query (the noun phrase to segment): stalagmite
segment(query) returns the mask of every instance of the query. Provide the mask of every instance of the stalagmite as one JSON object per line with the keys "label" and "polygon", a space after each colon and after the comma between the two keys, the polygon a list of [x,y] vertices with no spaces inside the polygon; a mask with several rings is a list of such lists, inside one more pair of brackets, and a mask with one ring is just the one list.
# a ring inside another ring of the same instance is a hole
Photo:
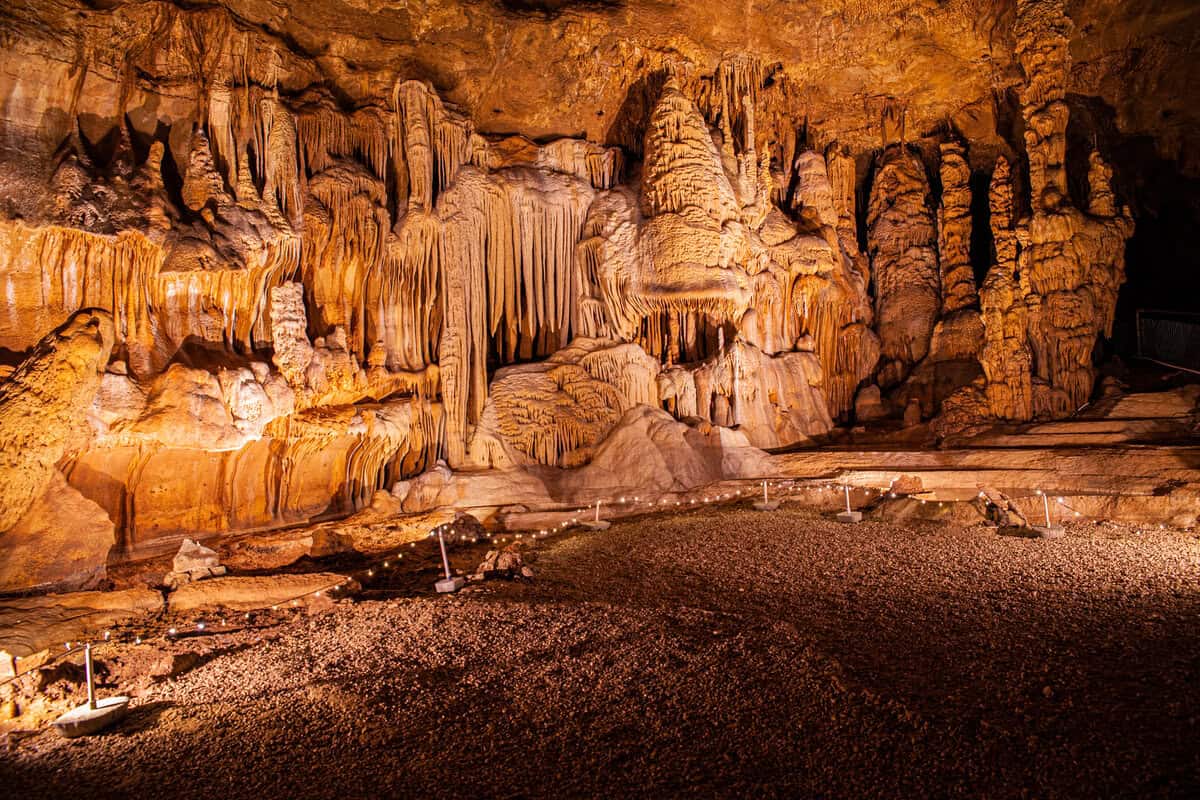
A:
{"label": "stalagmite", "polygon": [[941,274],[942,315],[948,315],[978,303],[970,252],[971,236],[971,215],[970,168],[966,161],[963,148],[955,143],[941,144],[941,160],[940,171],[942,186],[941,203],[938,212],[938,250]]}
{"label": "stalagmite", "polygon": [[1098,334],[1110,335],[1117,290],[1124,280],[1124,242],[1132,233],[1133,223],[1126,209],[1116,210],[1102,160],[1094,156],[1089,173],[1090,193],[1097,200],[1092,216],[1072,207],[1066,178],[1068,109],[1065,100],[1071,26],[1060,0],[1023,0],[1018,5],[1017,52],[1028,78],[1021,95],[1033,214],[1026,225],[1028,244],[1022,248],[1023,281],[1027,281],[1026,302],[1038,384],[1034,410],[1057,416],[1069,413],[1088,401],[1094,381],[1093,350]]}
{"label": "stalagmite", "polygon": [[867,218],[869,250],[873,267],[876,296],[876,315],[881,347],[880,386],[889,387],[903,380],[915,364],[925,357],[941,304],[935,228],[927,202],[929,190],[922,162],[902,144],[892,144],[882,153],[872,186]]}
{"label": "stalagmite", "polygon": [[989,195],[991,222],[996,259],[985,279],[980,294],[985,337],[980,359],[987,380],[986,395],[991,414],[1000,419],[1029,420],[1033,413],[1031,374],[1032,357],[1027,344],[1028,328],[1024,291],[1018,275],[1019,234],[1014,228],[1014,203],[1011,172],[1007,160],[1000,158],[994,170]]}
{"label": "stalagmite", "polygon": [[[1067,152],[1067,91],[1082,91],[1090,72],[1070,69],[1071,28],[1057,0],[1021,0],[1014,22],[985,43],[963,28],[933,33],[906,70],[865,69],[851,50],[833,82],[820,72],[832,51],[818,46],[798,61],[768,53],[777,46],[750,31],[762,52],[698,42],[673,29],[669,48],[624,42],[611,14],[612,48],[562,50],[589,35],[598,10],[581,7],[549,22],[567,27],[543,42],[546,85],[513,87],[533,74],[519,58],[526,39],[499,35],[484,4],[462,17],[454,0],[436,13],[411,17],[437,35],[413,51],[391,7],[371,10],[382,25],[368,37],[351,22],[325,30],[303,3],[271,17],[218,4],[106,3],[77,15],[49,9],[33,26],[15,27],[0,92],[0,379],[25,380],[19,362],[49,334],[91,315],[112,325],[68,405],[32,408],[54,449],[35,455],[34,488],[13,477],[0,491],[8,516],[41,503],[22,531],[57,547],[42,485],[61,480],[90,542],[80,570],[95,580],[112,544],[112,562],[176,549],[179,538],[251,531],[351,513],[370,503],[373,492],[426,471],[519,467],[529,476],[574,470],[564,481],[621,481],[610,473],[645,456],[657,466],[681,453],[680,474],[718,479],[724,453],[813,443],[859,410],[863,419],[918,407],[944,435],[994,421],[1069,414],[1091,396],[1096,337],[1111,331],[1131,220],[1101,152]],[[997,156],[990,199],[996,262],[976,293],[971,259],[988,240],[970,180]],[[986,50],[995,61],[968,98],[927,77],[945,51],[968,73]],[[831,17],[815,37],[842,42],[846,23]],[[665,485],[687,481],[642,467],[632,472]],[[505,25],[526,26],[528,9],[503,9]],[[77,417],[81,445],[61,432],[65,416]],[[1114,124],[1124,136],[1130,108],[1115,105]],[[1027,157],[1031,198],[1012,196],[1024,174]]]}

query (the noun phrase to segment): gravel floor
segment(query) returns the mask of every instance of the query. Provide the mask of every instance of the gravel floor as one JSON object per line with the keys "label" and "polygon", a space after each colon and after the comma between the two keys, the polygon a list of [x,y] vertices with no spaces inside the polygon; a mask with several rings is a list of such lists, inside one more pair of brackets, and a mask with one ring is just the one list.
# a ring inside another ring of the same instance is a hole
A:
{"label": "gravel floor", "polygon": [[249,648],[247,632],[196,668],[147,690],[132,718],[113,734],[69,742],[46,731],[0,752],[0,795],[7,797],[209,797],[213,798],[689,796],[926,797],[1195,797],[1200,790],[1200,540],[1193,534],[1075,525],[1063,541],[1030,540],[938,524],[840,526],[800,510],[762,514],[730,508],[622,523],[605,533],[569,536],[540,543],[534,583],[489,583],[454,597],[412,597],[341,605],[331,614],[297,617]]}

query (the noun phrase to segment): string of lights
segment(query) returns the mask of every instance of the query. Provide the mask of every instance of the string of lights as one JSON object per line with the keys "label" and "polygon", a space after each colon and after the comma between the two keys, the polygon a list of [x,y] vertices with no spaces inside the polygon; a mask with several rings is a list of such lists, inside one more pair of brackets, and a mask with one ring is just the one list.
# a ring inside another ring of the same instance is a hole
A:
{"label": "string of lights", "polygon": [[[673,492],[666,496],[618,495],[586,506],[568,505],[538,510],[544,514],[569,514],[568,518],[534,531],[486,532],[482,535],[488,543],[505,545],[526,538],[541,539],[577,526],[593,512],[599,514],[604,505],[618,510],[612,516],[623,517],[672,509],[690,509],[718,503],[736,502],[757,495],[748,485],[755,484],[762,486],[764,492],[793,493],[803,490],[835,490],[842,485],[808,479],[790,479],[771,476],[721,480],[690,490],[697,496],[681,497],[681,493]],[[386,571],[398,568],[405,558],[404,551],[396,550],[376,557],[372,563],[355,571],[352,576],[282,600],[232,614],[199,617],[187,625],[172,625],[160,632],[169,640],[234,633],[245,629],[260,614],[298,608],[310,599],[326,595],[335,600],[349,581],[362,585]],[[89,643],[96,651],[122,644],[140,645],[144,640],[153,637],[139,634],[117,638],[109,629],[97,637],[65,642],[61,651],[37,660],[24,671],[18,669],[21,657],[14,657],[14,674],[0,681],[3,687],[54,663],[83,651]],[[440,526],[453,543],[465,541],[458,526],[453,522]],[[492,509],[492,506],[456,506],[455,512],[467,512],[477,509]],[[884,493],[886,489],[867,486],[854,486],[869,493]],[[436,527],[425,537],[431,539],[439,534]],[[747,483],[746,489],[728,487]],[[410,550],[417,547],[416,541],[408,543]],[[473,535],[470,540],[477,543],[481,537]],[[230,620],[241,620],[239,625]]]}
{"label": "string of lights", "polygon": [[[490,544],[510,544],[528,538],[541,539],[580,525],[593,516],[598,520],[605,506],[612,510],[607,516],[624,517],[673,510],[687,510],[759,497],[759,487],[765,500],[773,492],[777,500],[801,492],[831,493],[830,500],[836,502],[839,492],[845,496],[848,510],[851,503],[851,493],[856,491],[880,499],[895,499],[901,495],[895,490],[896,478],[884,487],[825,479],[761,477],[719,480],[686,492],[670,492],[653,496],[621,495],[607,499],[601,498],[585,506],[569,505],[540,509],[530,513],[568,515],[555,524],[532,530],[487,532],[469,537],[472,544],[484,539]],[[386,571],[397,569],[404,562],[405,552],[399,548],[375,557],[371,563],[332,583],[285,599],[233,614],[200,616],[186,626],[173,625],[160,633],[172,641],[188,637],[237,633],[251,626],[260,614],[298,609],[301,604],[324,595],[336,600],[351,581],[359,586],[366,585]],[[124,644],[140,645],[144,640],[141,634],[117,638],[107,629],[103,634],[90,640],[68,641],[56,654],[40,659],[23,671],[16,668],[21,658],[14,657],[14,674],[0,682],[3,687],[75,653],[81,652],[88,644],[97,649]],[[427,539],[449,534],[449,541],[462,543],[468,540],[468,532],[454,521],[438,526],[429,532]],[[1055,502],[1078,518],[1085,515],[1073,508],[1060,495]],[[461,506],[454,509],[458,514],[478,509],[495,509],[494,505],[475,507]],[[949,501],[913,497],[922,505],[935,502],[942,508]],[[987,499],[986,492],[980,491],[978,497]],[[408,542],[410,552],[418,543]]]}

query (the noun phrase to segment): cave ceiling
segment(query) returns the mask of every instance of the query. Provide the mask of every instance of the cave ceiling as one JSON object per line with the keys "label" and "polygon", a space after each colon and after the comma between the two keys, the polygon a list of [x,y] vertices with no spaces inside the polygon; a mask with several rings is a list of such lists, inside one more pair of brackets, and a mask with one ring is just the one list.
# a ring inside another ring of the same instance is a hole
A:
{"label": "cave ceiling", "polygon": [[[191,65],[180,62],[180,49],[167,44],[172,37],[242,33],[248,51],[270,50],[281,88],[289,93],[328,92],[346,107],[385,102],[398,78],[428,80],[443,98],[468,112],[481,134],[519,133],[535,139],[569,135],[637,149],[645,103],[637,96],[639,83],[670,65],[708,75],[724,57],[750,57],[773,66],[786,89],[788,110],[822,136],[859,149],[879,146],[881,108],[903,107],[910,135],[921,135],[951,122],[972,140],[997,135],[988,114],[993,96],[1019,84],[1023,73],[1013,54],[1014,2],[990,0],[872,0],[720,3],[619,0],[575,3],[550,0],[458,0],[402,3],[323,0],[308,2],[75,3],[38,0],[6,4],[0,13],[10,46],[22,56],[2,61],[9,74],[40,64],[50,77],[81,66],[114,83],[106,90],[88,83],[97,107],[132,73],[138,90],[162,97],[140,104],[140,114],[170,117],[169,106],[195,91]],[[1200,28],[1200,11],[1188,0],[1130,3],[1107,0],[1073,0],[1065,8],[1074,25],[1067,92],[1102,100],[1124,136],[1152,136],[1161,155],[1195,171],[1183,143],[1195,140],[1200,115],[1187,90],[1200,76],[1190,52]],[[182,25],[179,17],[204,19],[202,25]]]}

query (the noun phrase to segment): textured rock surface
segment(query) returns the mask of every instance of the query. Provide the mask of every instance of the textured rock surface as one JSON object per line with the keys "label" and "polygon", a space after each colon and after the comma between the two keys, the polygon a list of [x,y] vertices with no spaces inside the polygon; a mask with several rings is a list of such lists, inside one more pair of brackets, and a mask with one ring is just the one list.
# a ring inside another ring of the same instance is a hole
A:
{"label": "textured rock surface", "polygon": [[[56,470],[113,520],[116,560],[172,552],[183,537],[252,532],[343,517],[368,508],[380,492],[413,478],[400,509],[422,508],[461,489],[464,469],[521,470],[509,490],[539,498],[573,485],[545,470],[586,467],[622,435],[621,420],[643,420],[635,452],[713,451],[806,445],[852,417],[905,416],[947,436],[995,421],[1067,416],[1093,395],[1097,342],[1111,335],[1134,213],[1159,208],[1138,167],[1147,159],[1177,159],[1178,180],[1200,173],[1194,146],[1200,105],[1180,99],[1198,77],[1189,49],[1200,15],[1181,0],[1167,0],[1142,13],[1110,0],[762,3],[737,8],[710,4],[431,1],[414,7],[347,2],[78,3],[38,1],[0,10],[0,378],[0,534],[18,520]],[[493,476],[471,478],[486,498],[500,490]]]}
{"label": "textured rock surface", "polygon": [[931,336],[941,308],[941,298],[937,254],[937,233],[929,204],[929,188],[922,161],[901,144],[892,144],[884,152],[872,185],[867,221],[869,231],[868,242],[874,273],[876,313],[881,344],[880,384],[884,387],[893,386],[905,378],[913,366],[927,355]]}
{"label": "textured rock surface", "polygon": [[112,345],[112,323],[108,314],[101,311],[83,311],[75,315],[64,325],[41,340],[33,351],[9,377],[0,384],[0,532],[10,529],[46,489],[54,477],[56,464],[64,455],[86,443],[87,428],[83,423],[85,410],[92,402]]}
{"label": "textured rock surface", "polygon": [[292,603],[294,599],[303,597],[305,605],[313,601],[312,593],[341,584],[348,588],[353,582],[347,577],[331,573],[311,573],[306,574],[253,577],[221,577],[185,585],[171,593],[167,599],[167,609],[172,612],[181,612],[204,608],[224,608],[234,610],[253,610],[275,605]]}
{"label": "textured rock surface", "polygon": [[143,588],[106,592],[81,592],[33,597],[11,598],[0,601],[0,664],[5,663],[4,653],[21,657],[28,656],[51,647],[62,648],[63,644],[94,636],[108,627],[137,616],[161,612],[163,608],[163,598],[159,592]]}
{"label": "textured rock surface", "polygon": [[92,588],[105,577],[107,560],[115,542],[113,523],[105,511],[68,484],[59,471],[55,470],[43,492],[10,529],[0,534],[0,592],[35,589],[75,590]]}

